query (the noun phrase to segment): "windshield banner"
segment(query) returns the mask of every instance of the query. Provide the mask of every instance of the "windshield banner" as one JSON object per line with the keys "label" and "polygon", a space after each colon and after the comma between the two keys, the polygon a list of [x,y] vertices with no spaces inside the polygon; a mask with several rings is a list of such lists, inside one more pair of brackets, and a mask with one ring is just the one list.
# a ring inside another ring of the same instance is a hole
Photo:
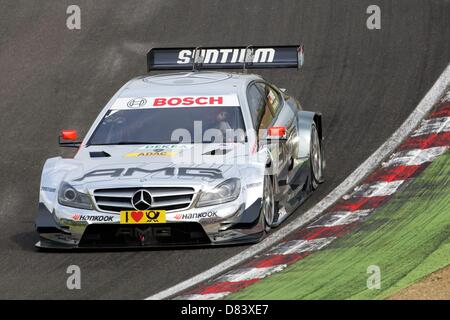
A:
{"label": "windshield banner", "polygon": [[237,95],[231,95],[197,96],[172,96],[150,97],[119,98],[112,104],[111,110],[128,110],[150,108],[167,108],[190,107],[215,106],[228,107],[234,107],[239,106],[239,103]]}

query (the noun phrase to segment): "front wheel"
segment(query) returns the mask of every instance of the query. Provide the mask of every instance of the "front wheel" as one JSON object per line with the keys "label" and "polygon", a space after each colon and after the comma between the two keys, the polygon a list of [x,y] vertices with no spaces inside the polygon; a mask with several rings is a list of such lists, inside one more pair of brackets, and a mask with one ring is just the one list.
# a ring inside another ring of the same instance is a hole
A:
{"label": "front wheel", "polygon": [[316,189],[323,178],[323,166],[321,146],[319,136],[315,125],[312,125],[311,132],[310,154],[311,176],[311,185],[313,190]]}
{"label": "front wheel", "polygon": [[274,193],[272,180],[269,175],[265,175],[264,177],[263,196],[262,207],[264,219],[264,228],[266,233],[269,232],[274,221],[275,212],[274,197]]}

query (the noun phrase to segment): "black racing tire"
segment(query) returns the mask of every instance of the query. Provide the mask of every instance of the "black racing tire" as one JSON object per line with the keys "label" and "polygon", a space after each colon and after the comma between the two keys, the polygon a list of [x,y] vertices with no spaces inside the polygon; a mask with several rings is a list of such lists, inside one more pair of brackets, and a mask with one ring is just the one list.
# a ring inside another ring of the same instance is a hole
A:
{"label": "black racing tire", "polygon": [[274,195],[273,180],[271,176],[265,174],[263,185],[263,195],[262,200],[261,207],[263,218],[264,230],[266,234],[270,231],[272,226],[274,222],[275,214],[275,206]]}
{"label": "black racing tire", "polygon": [[318,185],[322,182],[323,178],[323,163],[321,145],[319,136],[315,125],[311,125],[311,130],[310,155],[311,180],[311,189],[313,190],[317,189]]}

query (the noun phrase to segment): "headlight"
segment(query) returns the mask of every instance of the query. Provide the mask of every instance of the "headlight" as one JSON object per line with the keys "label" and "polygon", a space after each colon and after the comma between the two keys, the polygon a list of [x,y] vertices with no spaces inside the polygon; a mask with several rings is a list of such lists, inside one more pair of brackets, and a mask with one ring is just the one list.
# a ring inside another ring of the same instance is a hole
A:
{"label": "headlight", "polygon": [[63,182],[59,190],[58,197],[58,202],[62,205],[78,208],[85,209],[93,209],[90,197],[86,194],[79,192],[73,188],[70,184]]}
{"label": "headlight", "polygon": [[225,181],[218,185],[213,189],[209,191],[202,191],[200,195],[196,206],[201,207],[219,204],[229,202],[234,200],[238,198],[241,190],[240,179],[236,178],[232,178]]}

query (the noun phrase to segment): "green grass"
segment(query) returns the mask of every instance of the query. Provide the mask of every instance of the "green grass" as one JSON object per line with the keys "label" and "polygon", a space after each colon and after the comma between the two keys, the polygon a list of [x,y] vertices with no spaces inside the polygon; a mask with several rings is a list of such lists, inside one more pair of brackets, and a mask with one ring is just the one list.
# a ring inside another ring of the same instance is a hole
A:
{"label": "green grass", "polygon": [[[282,272],[278,273],[227,297],[227,299],[383,299],[419,280],[430,273],[450,264],[450,153],[448,152],[432,163],[422,174],[396,195],[384,206],[375,212],[362,224],[361,228],[349,235],[336,240],[326,248],[290,266]],[[366,269],[371,265],[378,265],[381,270],[381,289],[368,289],[366,284],[369,276]]]}

